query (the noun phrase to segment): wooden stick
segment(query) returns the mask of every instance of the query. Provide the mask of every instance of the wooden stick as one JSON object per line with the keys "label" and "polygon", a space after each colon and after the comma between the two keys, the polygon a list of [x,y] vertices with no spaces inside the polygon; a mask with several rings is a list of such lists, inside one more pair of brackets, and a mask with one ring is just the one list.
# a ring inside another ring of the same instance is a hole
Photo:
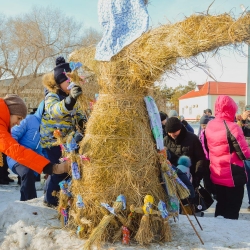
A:
{"label": "wooden stick", "polygon": [[199,234],[195,228],[187,213],[186,212],[186,211],[183,204],[182,203],[178,195],[177,196],[178,198],[182,208],[189,221],[195,232],[197,236],[200,240],[203,245],[204,245],[204,243]]}
{"label": "wooden stick", "polygon": [[203,230],[203,229],[196,215],[195,216],[195,211],[192,205],[189,201],[187,198],[187,200],[194,216],[201,230]]}

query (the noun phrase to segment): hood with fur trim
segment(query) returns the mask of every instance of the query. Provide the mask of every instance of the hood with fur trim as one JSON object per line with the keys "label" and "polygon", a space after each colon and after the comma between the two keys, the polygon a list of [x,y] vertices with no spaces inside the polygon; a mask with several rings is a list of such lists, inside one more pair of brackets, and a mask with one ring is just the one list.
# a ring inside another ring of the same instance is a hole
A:
{"label": "hood with fur trim", "polygon": [[52,72],[48,73],[47,73],[43,76],[42,81],[44,87],[50,92],[54,93],[58,93],[59,89],[60,90],[59,86],[56,82],[54,78],[54,73]]}

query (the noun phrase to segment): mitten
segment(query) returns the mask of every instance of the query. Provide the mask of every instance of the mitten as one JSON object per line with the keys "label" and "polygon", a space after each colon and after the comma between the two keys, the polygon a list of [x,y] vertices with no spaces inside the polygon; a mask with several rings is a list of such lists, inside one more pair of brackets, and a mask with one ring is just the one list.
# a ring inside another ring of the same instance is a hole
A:
{"label": "mitten", "polygon": [[73,109],[78,97],[82,94],[82,88],[80,86],[76,85],[71,88],[70,93],[68,97],[66,97],[65,102],[65,107],[68,109],[66,110],[71,110]]}

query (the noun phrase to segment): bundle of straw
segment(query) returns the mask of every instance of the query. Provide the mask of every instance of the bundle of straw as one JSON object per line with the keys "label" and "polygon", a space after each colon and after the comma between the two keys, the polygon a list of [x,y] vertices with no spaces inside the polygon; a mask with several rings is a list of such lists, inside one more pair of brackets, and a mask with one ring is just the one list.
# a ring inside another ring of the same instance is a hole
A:
{"label": "bundle of straw", "polygon": [[167,218],[163,220],[163,233],[164,241],[167,242],[171,242],[172,240],[172,233],[171,228],[169,222],[169,218]]}
{"label": "bundle of straw", "polygon": [[[236,20],[227,14],[217,16],[207,15],[193,15],[181,22],[174,24],[163,25],[144,34],[130,45],[126,47],[109,62],[98,62],[94,60],[95,51],[94,47],[83,48],[72,53],[70,60],[82,62],[85,68],[96,75],[100,89],[100,94],[86,127],[86,134],[81,144],[81,153],[90,158],[90,162],[84,163],[83,170],[84,177],[79,181],[74,181],[72,187],[73,194],[81,194],[86,206],[84,214],[85,218],[92,221],[93,225],[97,226],[102,220],[102,215],[97,204],[101,202],[110,203],[121,193],[126,196],[128,207],[133,204],[139,207],[142,203],[143,198],[148,192],[155,197],[156,202],[160,200],[165,201],[166,196],[159,182],[159,162],[154,141],[150,129],[148,116],[143,99],[148,93],[148,89],[153,86],[154,82],[159,79],[164,72],[175,72],[175,66],[179,59],[195,56],[204,51],[211,51],[223,46],[250,41],[250,15],[246,14]],[[102,233],[105,239],[105,234],[113,235],[116,231],[111,229],[108,233],[105,229]],[[89,237],[92,229],[84,231],[83,237]],[[152,237],[148,237],[148,243]]]}
{"label": "bundle of straw", "polygon": [[149,214],[144,214],[142,217],[139,228],[135,236],[136,241],[139,242],[140,245],[148,244],[153,240],[154,236],[152,229],[150,225],[150,221]]}
{"label": "bundle of straw", "polygon": [[[93,230],[90,236],[86,242],[84,246],[84,249],[88,250],[91,249],[92,244],[93,244],[98,241],[100,241],[102,235],[104,231],[111,221],[116,216],[113,214],[109,214],[111,215],[105,215],[102,219],[98,226],[95,228]],[[120,211],[122,207],[122,203],[120,202],[115,202],[113,208],[114,206],[115,212],[119,212]]]}

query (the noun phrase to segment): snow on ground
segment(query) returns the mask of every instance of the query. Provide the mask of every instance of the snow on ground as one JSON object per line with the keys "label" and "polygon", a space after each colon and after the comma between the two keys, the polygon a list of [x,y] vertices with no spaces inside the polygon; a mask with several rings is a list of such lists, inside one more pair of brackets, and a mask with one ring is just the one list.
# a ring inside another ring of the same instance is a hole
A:
{"label": "snow on ground", "polygon": [[[24,202],[19,202],[19,186],[15,185],[0,185],[0,250],[55,250],[78,249],[83,249],[84,241],[79,239],[76,235],[62,228],[57,216],[56,210],[43,206],[43,192],[40,183],[36,182],[39,198]],[[103,246],[103,249],[115,250],[122,249],[134,250],[137,249],[174,249],[185,250],[192,249],[196,250],[211,249],[221,250],[232,249],[250,249],[250,212],[246,210],[247,206],[246,190],[239,220],[229,220],[222,218],[213,218],[214,205],[206,212],[203,218],[198,218],[203,228],[202,232],[193,216],[189,216],[191,220],[203,241],[205,242],[203,246],[198,238],[185,215],[180,215],[178,222],[171,221],[171,227],[173,234],[173,241],[165,244],[152,244],[147,247],[142,247],[134,243],[129,246],[125,246],[121,244],[111,244]]]}

